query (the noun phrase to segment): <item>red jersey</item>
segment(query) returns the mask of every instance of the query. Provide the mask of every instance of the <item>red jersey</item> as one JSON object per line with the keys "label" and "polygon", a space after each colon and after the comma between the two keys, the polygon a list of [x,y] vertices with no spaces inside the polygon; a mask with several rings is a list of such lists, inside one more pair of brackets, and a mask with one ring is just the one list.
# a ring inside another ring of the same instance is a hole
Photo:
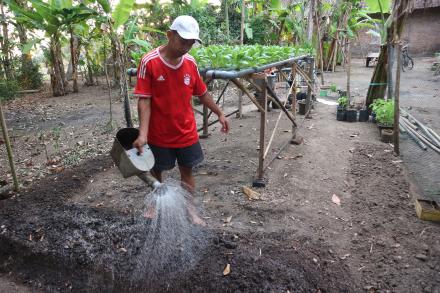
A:
{"label": "red jersey", "polygon": [[148,143],[161,147],[174,148],[180,148],[189,146],[197,142],[199,138],[191,102],[192,96],[202,96],[207,92],[207,88],[201,78],[195,61],[193,57],[187,54],[182,57],[180,63],[174,66],[166,62],[159,53],[159,47],[143,56],[139,65],[137,73],[137,83],[134,91],[134,95],[140,98],[151,98],[151,114],[149,122]]}

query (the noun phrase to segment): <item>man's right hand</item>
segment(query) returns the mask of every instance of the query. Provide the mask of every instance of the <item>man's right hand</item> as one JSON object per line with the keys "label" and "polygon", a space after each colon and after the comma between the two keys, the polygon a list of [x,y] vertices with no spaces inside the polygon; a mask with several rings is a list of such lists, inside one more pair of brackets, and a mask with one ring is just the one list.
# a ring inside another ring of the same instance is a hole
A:
{"label": "man's right hand", "polygon": [[139,135],[137,139],[133,142],[133,147],[137,148],[140,154],[144,153],[143,152],[143,148],[147,143],[147,137],[142,135]]}

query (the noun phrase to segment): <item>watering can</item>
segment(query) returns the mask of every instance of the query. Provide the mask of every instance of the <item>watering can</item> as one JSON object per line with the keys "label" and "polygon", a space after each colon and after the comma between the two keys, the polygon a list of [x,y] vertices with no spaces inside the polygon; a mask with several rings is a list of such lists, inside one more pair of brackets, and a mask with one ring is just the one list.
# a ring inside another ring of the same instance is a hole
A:
{"label": "watering can", "polygon": [[139,134],[139,130],[135,128],[122,128],[117,132],[110,154],[114,162],[122,174],[124,178],[127,178],[135,175],[152,187],[154,188],[158,187],[162,184],[152,176],[149,172],[153,167],[155,162],[153,153],[147,144],[144,146],[142,155],[136,148],[133,148],[133,143],[137,138]]}

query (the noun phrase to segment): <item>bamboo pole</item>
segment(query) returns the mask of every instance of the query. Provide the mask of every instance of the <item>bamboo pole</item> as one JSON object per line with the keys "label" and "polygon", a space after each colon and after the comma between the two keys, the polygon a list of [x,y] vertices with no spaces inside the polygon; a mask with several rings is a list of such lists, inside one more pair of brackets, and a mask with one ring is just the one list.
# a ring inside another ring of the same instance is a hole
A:
{"label": "bamboo pole", "polygon": [[19,185],[17,177],[16,172],[13,156],[12,148],[11,146],[7,128],[1,104],[0,105],[0,122],[7,151],[8,158],[11,170],[12,178],[13,178],[14,190],[17,191],[19,190]]}
{"label": "bamboo pole", "polygon": [[252,95],[243,85],[238,79],[231,79],[231,80],[238,88],[244,92],[255,105],[260,111],[265,111],[265,110]]}
{"label": "bamboo pole", "polygon": [[399,126],[420,146],[423,150],[427,150],[427,146],[412,132],[410,126],[409,128],[407,122],[403,122],[404,120],[401,122],[400,122]]}
{"label": "bamboo pole", "polygon": [[[278,125],[283,113],[283,111],[282,110],[279,114],[275,125],[268,143],[266,147],[266,149],[264,153],[263,158],[264,159],[266,158],[269,150],[274,138]],[[285,107],[285,106],[288,100],[288,97],[286,97],[286,99],[283,104],[282,107],[286,108]],[[292,82],[292,86],[290,88],[288,92],[288,96],[290,94],[294,85]],[[292,126],[295,127],[295,125]]]}
{"label": "bamboo pole", "polygon": [[437,147],[430,142],[428,138],[427,138],[422,134],[415,131],[409,127],[406,130],[409,132],[407,133],[411,133],[417,137],[424,143],[436,152],[440,154],[440,148]]}

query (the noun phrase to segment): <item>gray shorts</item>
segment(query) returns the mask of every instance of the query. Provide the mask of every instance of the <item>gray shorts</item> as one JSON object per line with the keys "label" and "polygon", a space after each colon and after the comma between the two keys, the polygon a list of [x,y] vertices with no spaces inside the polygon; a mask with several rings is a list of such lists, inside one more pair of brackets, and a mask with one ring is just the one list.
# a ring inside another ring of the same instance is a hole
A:
{"label": "gray shorts", "polygon": [[179,166],[191,168],[196,166],[201,163],[204,159],[203,151],[199,142],[197,141],[196,143],[190,146],[182,148],[167,148],[156,146],[149,144],[150,148],[154,155],[155,159],[155,164],[152,170],[159,171],[163,171],[173,169],[175,166],[176,159]]}

